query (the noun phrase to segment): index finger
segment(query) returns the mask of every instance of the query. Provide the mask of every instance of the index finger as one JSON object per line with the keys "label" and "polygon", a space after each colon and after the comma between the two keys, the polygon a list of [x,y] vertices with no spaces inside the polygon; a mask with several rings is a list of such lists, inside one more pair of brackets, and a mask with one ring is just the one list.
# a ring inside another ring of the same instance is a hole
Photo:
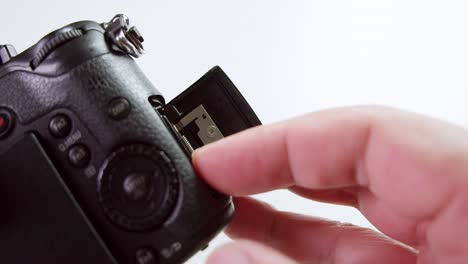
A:
{"label": "index finger", "polygon": [[420,218],[432,216],[436,211],[441,209],[456,186],[465,176],[468,171],[466,160],[459,157],[467,157],[468,147],[465,130],[436,120],[387,108],[371,107],[355,107],[338,109],[315,113],[272,125],[254,128],[222,140],[195,151],[193,158],[194,165],[204,179],[218,190],[236,196],[253,194],[271,190],[296,186],[312,189],[327,189],[351,186],[360,186],[368,188],[373,194],[391,208],[406,214]]}
{"label": "index finger", "polygon": [[368,132],[368,125],[362,117],[349,119],[349,115],[345,118],[329,113],[320,113],[302,117],[272,125],[258,127],[227,138],[219,142],[205,147],[196,151],[193,156],[193,162],[206,180],[220,190],[233,195],[241,195],[252,194],[297,185],[318,188],[340,187],[357,184],[357,179],[350,174],[360,157]]}

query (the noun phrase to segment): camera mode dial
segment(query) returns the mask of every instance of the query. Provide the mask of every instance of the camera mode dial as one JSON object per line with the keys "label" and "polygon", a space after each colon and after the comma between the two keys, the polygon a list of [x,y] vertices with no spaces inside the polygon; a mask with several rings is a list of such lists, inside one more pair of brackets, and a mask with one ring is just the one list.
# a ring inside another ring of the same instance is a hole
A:
{"label": "camera mode dial", "polygon": [[142,231],[154,228],[163,223],[170,215],[177,201],[179,190],[179,181],[177,172],[168,156],[162,151],[156,147],[142,144],[133,144],[121,148],[111,154],[105,162],[100,172],[98,184],[98,193],[101,204],[106,214],[110,219],[114,223],[121,228],[131,231]]}

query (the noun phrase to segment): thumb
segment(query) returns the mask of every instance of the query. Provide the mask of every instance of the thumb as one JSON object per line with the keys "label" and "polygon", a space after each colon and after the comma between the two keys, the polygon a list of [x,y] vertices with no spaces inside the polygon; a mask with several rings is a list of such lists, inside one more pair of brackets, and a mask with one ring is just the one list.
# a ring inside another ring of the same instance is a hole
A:
{"label": "thumb", "polygon": [[215,251],[208,259],[207,263],[210,264],[295,264],[296,262],[270,248],[264,246],[255,242],[244,240],[231,243],[223,246]]}

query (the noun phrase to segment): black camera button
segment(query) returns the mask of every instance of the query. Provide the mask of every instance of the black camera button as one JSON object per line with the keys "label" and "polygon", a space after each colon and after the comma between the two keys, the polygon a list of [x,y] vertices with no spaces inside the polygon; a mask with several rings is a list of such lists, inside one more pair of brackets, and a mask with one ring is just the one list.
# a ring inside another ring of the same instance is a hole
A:
{"label": "black camera button", "polygon": [[68,159],[71,165],[77,168],[82,168],[88,165],[88,164],[90,160],[90,153],[89,149],[85,146],[81,144],[79,144],[71,147],[68,152]]}
{"label": "black camera button", "polygon": [[49,125],[49,132],[56,138],[63,138],[67,136],[68,136],[71,131],[72,127],[72,123],[69,117],[63,114],[60,114],[56,115],[50,120]]}
{"label": "black camera button", "polygon": [[6,132],[8,129],[10,123],[10,119],[8,115],[2,114],[0,114],[0,133]]}
{"label": "black camera button", "polygon": [[10,113],[9,111],[3,109],[1,110],[0,111],[0,139],[8,135],[12,130],[14,125],[14,121],[13,117]]}
{"label": "black camera button", "polygon": [[139,201],[147,197],[151,190],[151,177],[153,176],[146,173],[131,173],[125,177],[123,184],[123,189],[125,194],[128,199],[135,201]]}
{"label": "black camera button", "polygon": [[140,248],[142,249],[138,249],[136,253],[136,258],[137,264],[158,264],[157,258],[153,250],[148,248]]}
{"label": "black camera button", "polygon": [[109,102],[107,109],[108,114],[112,119],[117,120],[121,120],[127,117],[129,114],[131,110],[131,106],[128,100],[122,97],[118,97],[113,99]]}

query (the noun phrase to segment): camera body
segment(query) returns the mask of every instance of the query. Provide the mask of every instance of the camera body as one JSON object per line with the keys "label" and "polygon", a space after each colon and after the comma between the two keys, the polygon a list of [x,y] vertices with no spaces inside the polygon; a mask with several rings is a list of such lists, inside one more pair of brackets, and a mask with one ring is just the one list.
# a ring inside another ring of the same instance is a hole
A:
{"label": "camera body", "polygon": [[144,75],[131,57],[141,55],[143,38],[135,28],[130,28],[128,18],[121,15],[102,25],[91,21],[76,22],[51,33],[30,48],[17,56],[11,46],[0,46],[0,198],[2,210],[0,222],[0,260],[9,263],[116,263],[134,264],[181,263],[206,246],[211,239],[218,234],[229,221],[234,211],[231,198],[212,189],[197,176],[191,164],[190,153],[196,148],[261,123],[237,89],[219,67],[214,68],[184,92],[168,103]]}

